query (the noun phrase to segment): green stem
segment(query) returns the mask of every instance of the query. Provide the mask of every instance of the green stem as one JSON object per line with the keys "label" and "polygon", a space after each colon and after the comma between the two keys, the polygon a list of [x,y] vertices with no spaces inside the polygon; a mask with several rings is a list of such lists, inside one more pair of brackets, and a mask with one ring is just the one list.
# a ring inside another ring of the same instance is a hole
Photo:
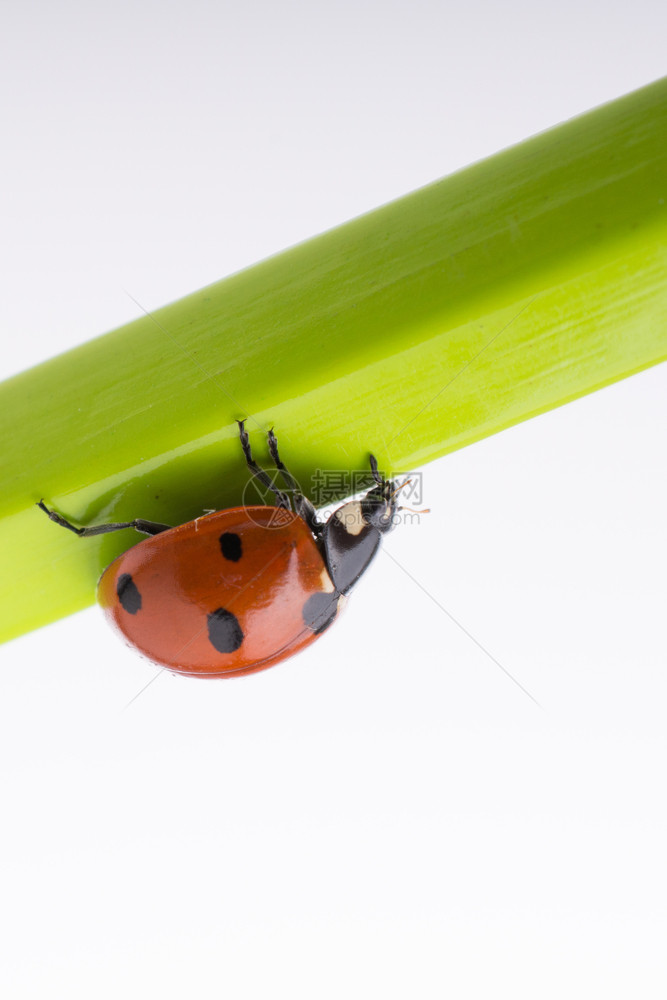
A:
{"label": "green stem", "polygon": [[265,459],[264,430],[275,425],[284,458],[306,489],[316,469],[362,469],[372,449],[386,471],[404,471],[667,358],[666,206],[667,182],[667,83],[664,79],[211,286],[9,380],[0,387],[0,418],[4,433],[0,539],[5,562],[0,599],[0,638],[8,638],[92,603],[97,573],[116,554],[139,539],[130,531],[82,541],[51,523],[34,505],[42,496],[70,519],[84,523],[141,518],[174,523],[241,501],[246,477],[237,442],[235,418],[246,417],[258,458]]}

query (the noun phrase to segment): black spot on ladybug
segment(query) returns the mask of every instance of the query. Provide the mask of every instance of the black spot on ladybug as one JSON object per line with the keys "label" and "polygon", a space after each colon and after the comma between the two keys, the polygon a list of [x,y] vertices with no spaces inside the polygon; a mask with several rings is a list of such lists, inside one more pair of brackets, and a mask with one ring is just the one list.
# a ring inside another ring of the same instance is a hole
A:
{"label": "black spot on ladybug", "polygon": [[125,573],[120,575],[117,581],[116,588],[116,592],[121,605],[125,611],[131,614],[135,614],[142,608],[142,598],[140,593],[130,574]]}
{"label": "black spot on ladybug", "polygon": [[317,636],[327,629],[336,617],[339,595],[336,591],[332,593],[316,592],[310,596],[303,607],[302,612],[303,619],[307,627],[311,629]]}
{"label": "black spot on ladybug", "polygon": [[223,608],[218,608],[207,616],[209,639],[214,648],[222,653],[230,653],[236,651],[242,644],[244,637],[243,631],[235,615],[231,612]]}
{"label": "black spot on ladybug", "polygon": [[226,532],[221,535],[219,540],[222,553],[225,559],[235,562],[239,561],[242,555],[242,543],[239,535],[232,532]]}

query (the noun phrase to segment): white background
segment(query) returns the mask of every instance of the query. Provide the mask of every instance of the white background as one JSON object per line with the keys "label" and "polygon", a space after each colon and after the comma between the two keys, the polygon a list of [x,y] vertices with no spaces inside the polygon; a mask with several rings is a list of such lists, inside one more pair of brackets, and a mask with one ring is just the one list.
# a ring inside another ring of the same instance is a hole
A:
{"label": "white background", "polygon": [[[337,627],[306,653],[268,672],[232,682],[202,683],[162,674],[125,710],[156,671],[124,649],[93,609],[4,646],[1,653],[0,993],[7,998],[38,997],[664,997],[667,989],[665,542],[667,374],[664,365],[460,452],[423,470],[429,517],[390,536],[383,552]],[[661,3],[386,2],[117,3],[6,4],[2,34],[2,376],[8,375],[137,316],[128,292],[149,310],[664,74],[665,26]],[[539,708],[448,616],[452,615],[543,707]]]}

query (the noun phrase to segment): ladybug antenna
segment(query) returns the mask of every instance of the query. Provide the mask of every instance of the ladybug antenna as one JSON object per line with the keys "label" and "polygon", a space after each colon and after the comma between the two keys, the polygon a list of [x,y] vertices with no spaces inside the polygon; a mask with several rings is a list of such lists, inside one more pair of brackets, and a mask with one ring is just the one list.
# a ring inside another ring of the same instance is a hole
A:
{"label": "ladybug antenna", "polygon": [[390,501],[395,496],[406,486],[412,481],[412,479],[408,479],[398,485],[390,495],[389,497]]}
{"label": "ladybug antenna", "polygon": [[[430,508],[419,510],[405,506],[399,506],[396,511],[409,511],[413,513],[422,514],[431,513]],[[412,482],[412,478],[409,478],[397,486],[389,498],[390,500],[407,485]]]}

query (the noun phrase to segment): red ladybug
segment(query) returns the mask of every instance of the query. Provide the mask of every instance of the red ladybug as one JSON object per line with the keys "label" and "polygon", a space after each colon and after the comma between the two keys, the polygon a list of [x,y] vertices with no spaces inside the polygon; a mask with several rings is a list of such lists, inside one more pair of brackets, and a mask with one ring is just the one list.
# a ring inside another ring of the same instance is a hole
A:
{"label": "red ladybug", "polygon": [[131,527],[150,536],[120,556],[103,572],[98,585],[98,600],[110,622],[139,653],[175,672],[200,677],[234,677],[267,668],[313,643],[336,619],[348,593],[378,552],[382,535],[393,528],[399,486],[379,474],[375,457],[369,456],[374,485],[361,500],[346,502],[321,524],[311,503],[298,490],[298,485],[280,460],[274,431],[267,436],[270,454],[293,497],[294,512],[289,498],[253,460],[244,421],[239,421],[240,440],[248,467],[256,479],[275,494],[276,506],[245,506],[220,511],[174,527],[143,520],[78,528],[41,502],[37,505],[55,522],[84,538]]}

